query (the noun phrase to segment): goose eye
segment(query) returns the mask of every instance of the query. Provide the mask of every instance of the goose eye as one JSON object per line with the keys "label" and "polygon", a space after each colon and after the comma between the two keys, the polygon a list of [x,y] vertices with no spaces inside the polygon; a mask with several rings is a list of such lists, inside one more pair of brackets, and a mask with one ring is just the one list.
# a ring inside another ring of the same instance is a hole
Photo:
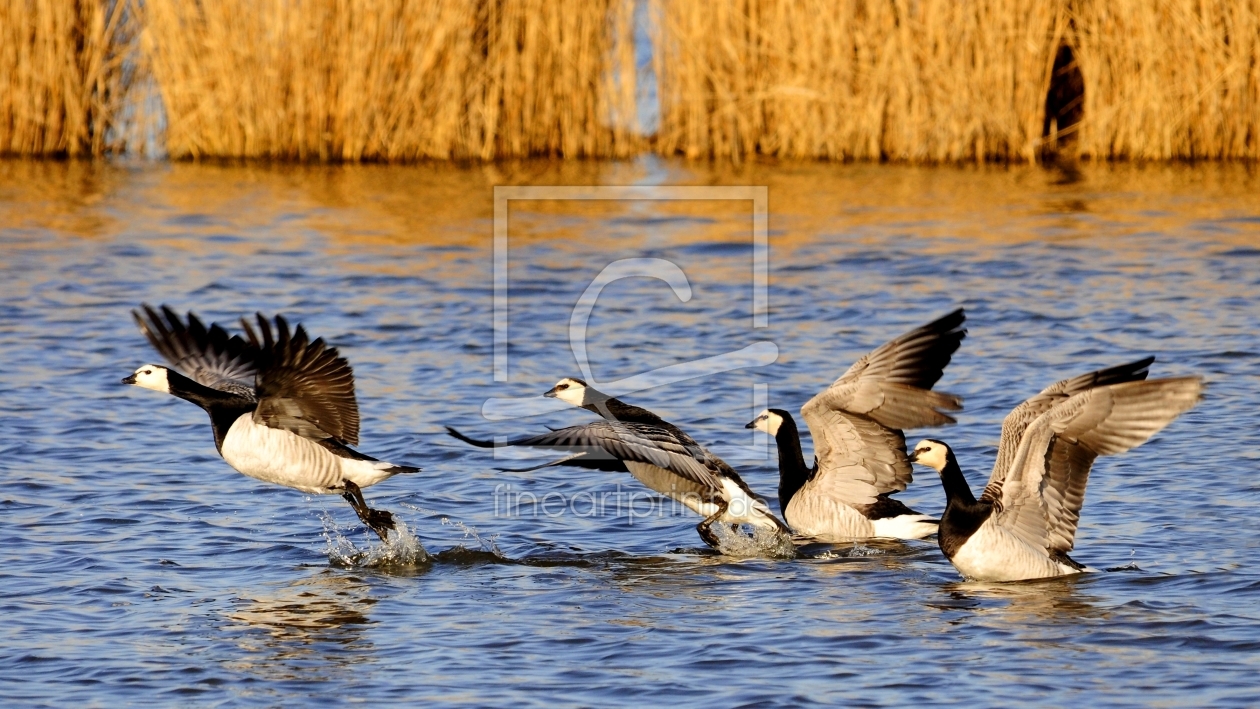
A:
{"label": "goose eye", "polygon": [[143,374],[148,375],[152,374],[152,370],[147,369],[143,371]]}
{"label": "goose eye", "polygon": [[568,388],[570,386],[567,384],[561,384],[556,387],[557,390],[564,390]]}

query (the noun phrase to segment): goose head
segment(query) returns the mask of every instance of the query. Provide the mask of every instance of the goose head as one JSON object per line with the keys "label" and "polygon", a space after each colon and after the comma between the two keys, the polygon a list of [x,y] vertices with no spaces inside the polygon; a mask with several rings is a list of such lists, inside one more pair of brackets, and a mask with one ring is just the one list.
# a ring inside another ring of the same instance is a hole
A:
{"label": "goose head", "polygon": [[576,407],[588,406],[608,398],[587,385],[583,380],[567,377],[562,379],[551,389],[542,395],[546,398],[556,398]]}
{"label": "goose head", "polygon": [[165,393],[171,393],[167,368],[159,365],[147,364],[137,369],[129,376],[121,380],[122,383],[132,385]]}
{"label": "goose head", "polygon": [[939,473],[944,470],[953,453],[948,445],[940,441],[932,439],[925,439],[916,444],[912,452],[907,456],[909,461],[919,463],[931,467]]}
{"label": "goose head", "polygon": [[746,424],[745,428],[760,430],[772,436],[776,436],[784,420],[784,412],[773,409],[765,409],[754,420]]}

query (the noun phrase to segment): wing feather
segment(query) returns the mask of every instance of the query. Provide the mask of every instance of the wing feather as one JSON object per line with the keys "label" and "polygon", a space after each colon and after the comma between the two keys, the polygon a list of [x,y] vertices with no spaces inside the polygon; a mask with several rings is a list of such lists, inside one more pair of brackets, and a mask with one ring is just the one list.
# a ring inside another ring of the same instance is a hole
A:
{"label": "wing feather", "polygon": [[[624,462],[632,462],[648,464],[667,470],[709,490],[721,490],[722,486],[712,462],[704,458],[698,459],[693,451],[694,442],[681,440],[671,432],[658,426],[608,421],[598,421],[592,423],[564,428],[534,436],[507,440],[501,443],[472,439],[448,427],[448,431],[455,437],[480,447],[526,446],[561,451],[571,454],[551,464],[607,470],[625,470]],[[622,467],[611,465],[608,461],[619,461]]]}
{"label": "wing feather", "polygon": [[930,389],[939,380],[967,332],[962,328],[965,321],[965,310],[960,308],[932,322],[910,331],[882,345],[855,362],[835,383],[854,381],[864,376],[891,383],[902,384],[919,389]]}
{"label": "wing feather", "polygon": [[1014,459],[1024,432],[1033,421],[1054,406],[1081,392],[1097,387],[1126,382],[1146,380],[1155,357],[1147,357],[1140,360],[1075,376],[1055,383],[1047,387],[1015,408],[1004,418],[998,452],[989,482],[981,499],[1001,500],[1001,486]]}
{"label": "wing feather", "polygon": [[258,349],[238,335],[230,335],[216,323],[207,328],[193,312],[187,313],[187,324],[170,306],[162,305],[161,313],[144,303],[141,310],[132,310],[133,318],[150,343],[173,367],[204,386],[254,399],[254,382],[257,370]]}
{"label": "wing feather", "polygon": [[906,456],[903,428],[952,424],[955,419],[943,412],[962,409],[959,397],[929,390],[939,379],[967,332],[961,328],[966,318],[961,308],[942,318],[897,337],[862,357],[828,388],[811,399],[800,409],[814,442],[818,471],[811,483],[814,494],[829,494],[849,505],[873,505],[879,495],[904,490],[912,479],[912,468]]}
{"label": "wing feather", "polygon": [[1096,456],[1118,454],[1139,446],[1199,401],[1204,385],[1198,376],[1146,381],[1139,380],[1086,389],[1051,407],[1029,424],[1022,438],[1001,493],[997,522],[1025,541],[1051,553],[1071,551],[1091,465]]}
{"label": "wing feather", "polygon": [[259,349],[257,384],[259,404],[254,414],[255,421],[271,427],[286,430],[311,439],[333,438],[350,445],[357,445],[360,421],[354,389],[353,372],[347,360],[320,338],[312,341],[301,324],[291,331],[284,316],[275,316],[274,325],[260,313],[256,317],[258,332],[246,320],[242,321],[249,343]]}

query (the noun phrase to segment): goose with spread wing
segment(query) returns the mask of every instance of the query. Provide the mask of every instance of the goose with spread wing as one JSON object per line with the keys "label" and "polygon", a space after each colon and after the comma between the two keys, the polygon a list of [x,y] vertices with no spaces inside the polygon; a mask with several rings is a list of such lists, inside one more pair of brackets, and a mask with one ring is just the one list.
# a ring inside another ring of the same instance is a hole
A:
{"label": "goose with spread wing", "polygon": [[321,339],[311,340],[301,324],[291,331],[285,318],[276,315],[274,324],[261,314],[257,315],[257,332],[244,317],[241,321],[246,337],[230,335],[216,323],[207,328],[191,311],[185,319],[165,305],[160,312],[147,305],[132,314],[150,343],[174,368],[147,363],[121,382],[173,395],[199,405],[209,414],[217,451],[228,464],[248,477],[314,494],[341,494],[351,505],[361,520],[384,540],[394,525],[391,512],[369,508],[361,490],[400,473],[418,472],[417,468],[380,461],[351,449],[358,441],[360,423],[351,366]]}
{"label": "goose with spread wing", "polygon": [[[727,463],[700,445],[682,430],[646,409],[628,404],[598,391],[580,379],[564,378],[544,395],[596,413],[605,420],[561,429],[544,434],[507,441],[499,446],[523,446],[563,451],[569,454],[556,461],[510,472],[523,472],[556,465],[570,466],[613,472],[627,472],[649,488],[684,505],[706,518],[697,525],[697,531],[706,544],[719,549],[720,540],[711,527],[719,522],[735,526],[746,524],[787,537],[788,530]],[[451,435],[467,443],[480,447],[496,447],[495,442],[473,439],[448,426]]]}
{"label": "goose with spread wing", "polygon": [[775,438],[779,455],[779,503],[786,523],[799,535],[825,541],[878,537],[921,540],[937,531],[938,519],[914,511],[890,495],[905,489],[913,477],[902,429],[955,423],[946,412],[961,409],[960,398],[931,390],[966,335],[964,310],[960,309],[892,340],[862,357],[829,387],[809,400],[801,409],[815,446],[815,465],[810,469],[805,466],[797,425],[787,410],[767,409],[745,427],[762,430]]}
{"label": "goose with spread wing", "polygon": [[1089,570],[1070,557],[1090,470],[1097,456],[1120,454],[1142,444],[1200,401],[1204,383],[1198,376],[1145,380],[1153,357],[1071,378],[1054,384],[1014,409],[1004,420],[997,458],[991,477],[979,499],[975,498],[949,445],[931,438],[917,443],[910,459],[938,470],[947,499],[938,537],[940,549],[966,579],[999,582],[1062,576]]}

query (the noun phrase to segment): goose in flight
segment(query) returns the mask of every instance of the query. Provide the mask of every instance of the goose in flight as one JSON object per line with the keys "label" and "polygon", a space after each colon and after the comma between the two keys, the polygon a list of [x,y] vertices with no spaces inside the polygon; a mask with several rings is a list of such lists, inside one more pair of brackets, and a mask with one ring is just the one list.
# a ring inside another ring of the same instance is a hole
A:
{"label": "goose in flight", "polygon": [[381,461],[351,449],[358,444],[359,418],[350,364],[321,339],[310,340],[301,324],[292,331],[283,316],[276,316],[273,323],[258,313],[256,332],[247,319],[240,320],[247,337],[229,334],[217,324],[207,327],[190,311],[185,322],[178,313],[163,305],[161,314],[146,304],[132,315],[152,346],[175,368],[146,363],[121,382],[166,393],[197,404],[209,414],[216,447],[225,462],[247,476],[314,494],[341,494],[351,505],[361,520],[384,540],[394,525],[391,512],[369,508],[361,491],[396,474],[416,472],[420,469]]}
{"label": "goose in flight", "polygon": [[815,463],[810,469],[805,464],[796,422],[786,410],[768,408],[747,425],[774,436],[779,451],[779,503],[786,523],[799,535],[825,541],[879,537],[921,540],[937,531],[938,520],[914,511],[890,495],[905,489],[913,477],[902,428],[952,424],[956,420],[942,412],[962,409],[960,398],[931,390],[966,335],[964,310],[960,309],[892,340],[862,357],[831,385],[800,408],[814,441]]}
{"label": "goose in flight", "polygon": [[1096,456],[1120,454],[1143,443],[1199,401],[1204,385],[1199,377],[1145,380],[1152,357],[1058,382],[1021,404],[1004,419],[997,459],[989,482],[978,500],[972,494],[953,451],[945,443],[930,439],[917,443],[910,459],[938,470],[948,500],[938,535],[939,548],[967,580],[1003,582],[1069,575],[1089,570],[1070,557],[1089,473]]}
{"label": "goose in flight", "polygon": [[[525,472],[555,465],[561,465],[615,472],[627,472],[649,488],[684,505],[705,518],[696,526],[700,537],[711,547],[720,548],[720,539],[712,529],[714,523],[747,524],[788,538],[788,530],[727,463],[700,445],[685,432],[646,409],[628,404],[598,391],[578,379],[565,377],[544,395],[599,414],[604,420],[504,442],[501,446],[523,446],[564,451],[569,454],[555,461],[509,472]],[[496,446],[495,442],[473,439],[448,426],[450,435],[472,445],[487,448]]]}

